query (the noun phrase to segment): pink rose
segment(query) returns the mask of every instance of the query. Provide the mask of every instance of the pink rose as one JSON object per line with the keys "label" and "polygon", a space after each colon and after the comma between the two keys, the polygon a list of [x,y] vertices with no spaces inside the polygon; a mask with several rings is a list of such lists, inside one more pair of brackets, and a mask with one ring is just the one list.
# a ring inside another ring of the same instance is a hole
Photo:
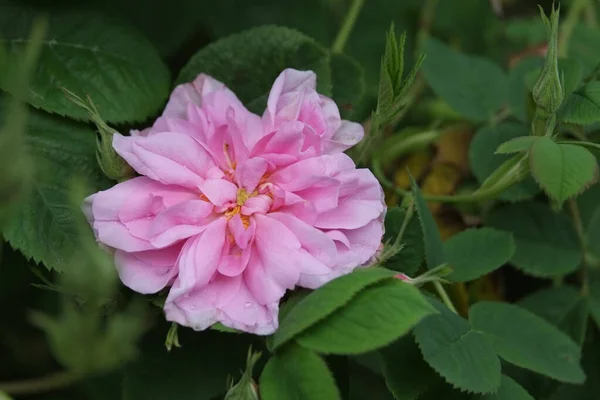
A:
{"label": "pink rose", "polygon": [[314,72],[286,69],[276,80],[270,93],[267,109],[262,118],[249,112],[231,91],[211,77],[201,74],[192,82],[176,87],[161,117],[149,128],[128,136],[114,134],[113,147],[141,176],[86,198],[86,210],[99,242],[114,249],[115,261],[123,284],[140,293],[155,293],[169,286],[169,291],[164,309],[167,319],[200,331],[219,321],[228,327],[258,334],[272,334],[278,326],[278,305],[285,291],[296,286],[315,288],[369,261],[380,246],[385,208],[382,189],[370,170],[357,168],[344,151],[362,139],[363,129],[359,124],[341,120],[335,102],[315,92],[316,78]]}

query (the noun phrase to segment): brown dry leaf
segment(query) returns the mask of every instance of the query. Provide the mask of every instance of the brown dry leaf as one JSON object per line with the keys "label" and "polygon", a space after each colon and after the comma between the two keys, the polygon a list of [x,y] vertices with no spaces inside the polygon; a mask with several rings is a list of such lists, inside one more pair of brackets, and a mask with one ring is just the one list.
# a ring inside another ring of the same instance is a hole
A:
{"label": "brown dry leaf", "polygon": [[491,276],[492,275],[486,275],[474,281],[470,284],[469,289],[470,296],[474,302],[479,301],[500,301],[504,300],[499,287],[495,283]]}
{"label": "brown dry leaf", "polygon": [[466,285],[463,283],[457,283],[449,287],[449,295],[455,307],[460,315],[467,318],[470,303],[469,295],[467,291]]}
{"label": "brown dry leaf", "polygon": [[437,141],[437,154],[434,162],[456,166],[455,167],[464,174],[468,173],[469,169],[469,164],[468,155],[470,143],[473,136],[473,132],[471,128],[467,126],[457,126],[444,130]]}
{"label": "brown dry leaf", "polygon": [[431,153],[425,149],[421,151],[415,152],[401,160],[394,175],[394,182],[396,186],[405,189],[410,188],[411,184],[408,171],[410,173],[416,181],[419,181],[429,167],[429,165],[433,158]]}
{"label": "brown dry leaf", "polygon": [[[436,163],[433,164],[429,173],[425,178],[422,184],[422,193],[425,195],[447,195],[452,194],[459,183],[461,179],[461,173],[455,166],[447,164]],[[428,205],[432,213],[435,214],[442,208],[442,203],[428,202]]]}

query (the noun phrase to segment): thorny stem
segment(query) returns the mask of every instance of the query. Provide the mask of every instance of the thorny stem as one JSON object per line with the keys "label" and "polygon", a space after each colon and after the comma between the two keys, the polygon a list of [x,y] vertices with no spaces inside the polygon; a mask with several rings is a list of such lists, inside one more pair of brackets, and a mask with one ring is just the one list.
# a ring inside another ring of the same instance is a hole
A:
{"label": "thorny stem", "polygon": [[580,271],[581,275],[581,291],[582,295],[587,296],[589,293],[589,287],[588,268],[587,261],[585,255],[587,253],[587,249],[588,245],[580,213],[576,201],[573,199],[569,199],[568,202],[571,215],[573,223],[580,245],[582,252],[583,256],[582,266]]}
{"label": "thorny stem", "polygon": [[332,53],[342,53],[346,43],[348,39],[356,21],[359,15],[365,0],[353,0],[347,13],[345,17],[341,27],[335,39],[331,49]]}
{"label": "thorny stem", "polygon": [[84,376],[67,371],[62,371],[38,378],[8,382],[0,382],[0,392],[4,392],[10,395],[23,395],[48,392],[69,386],[80,380]]}
{"label": "thorny stem", "polygon": [[434,281],[433,284],[438,294],[444,303],[450,310],[456,314],[458,314],[457,311],[449,297],[442,285],[439,281]]}

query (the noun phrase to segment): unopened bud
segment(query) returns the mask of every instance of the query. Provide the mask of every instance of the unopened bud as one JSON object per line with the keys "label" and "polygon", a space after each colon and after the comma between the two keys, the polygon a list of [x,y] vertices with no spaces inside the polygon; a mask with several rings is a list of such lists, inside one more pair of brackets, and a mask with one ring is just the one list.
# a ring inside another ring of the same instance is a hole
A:
{"label": "unopened bud", "polygon": [[532,91],[533,98],[538,108],[548,115],[555,113],[560,106],[564,98],[564,93],[562,81],[558,66],[558,42],[557,37],[558,31],[559,11],[553,8],[549,20],[541,10],[541,17],[546,27],[548,38],[548,45],[545,63],[540,76]]}
{"label": "unopened bud", "polygon": [[259,400],[260,398],[258,388],[252,377],[254,366],[260,357],[262,353],[253,353],[250,347],[248,354],[246,370],[237,384],[231,386],[224,399],[225,400]]}

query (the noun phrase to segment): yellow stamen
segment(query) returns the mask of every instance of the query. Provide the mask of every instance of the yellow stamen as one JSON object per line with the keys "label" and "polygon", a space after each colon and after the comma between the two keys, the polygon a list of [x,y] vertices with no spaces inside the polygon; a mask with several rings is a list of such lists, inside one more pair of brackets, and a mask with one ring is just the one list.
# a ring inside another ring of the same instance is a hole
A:
{"label": "yellow stamen", "polygon": [[238,206],[243,206],[247,199],[251,197],[251,193],[250,195],[245,189],[241,188],[239,189],[238,189],[236,198],[237,200],[236,202]]}

